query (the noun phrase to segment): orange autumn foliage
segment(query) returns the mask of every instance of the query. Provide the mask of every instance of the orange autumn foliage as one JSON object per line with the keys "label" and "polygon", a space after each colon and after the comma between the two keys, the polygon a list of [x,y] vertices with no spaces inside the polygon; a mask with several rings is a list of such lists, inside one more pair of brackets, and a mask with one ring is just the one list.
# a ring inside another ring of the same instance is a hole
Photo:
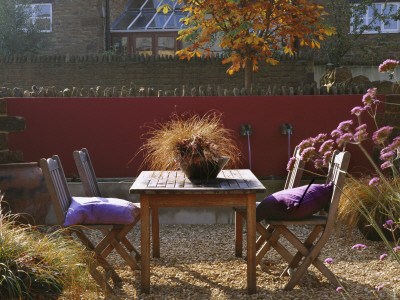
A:
{"label": "orange autumn foliage", "polygon": [[[190,59],[195,56],[210,56],[214,55],[210,48],[214,45],[214,41],[218,41],[218,45],[222,50],[227,50],[228,55],[222,63],[232,63],[227,72],[232,74],[241,68],[245,68],[246,63],[250,63],[253,71],[257,71],[259,61],[265,61],[273,65],[278,63],[273,54],[282,52],[292,54],[296,52],[295,42],[296,38],[301,46],[320,47],[319,41],[334,33],[334,29],[323,24],[325,15],[322,6],[305,0],[177,0],[183,6],[182,10],[191,13],[183,21],[188,27],[180,31],[179,39],[189,42],[189,46],[177,52],[181,59]],[[166,10],[169,5],[163,5],[160,9]]]}

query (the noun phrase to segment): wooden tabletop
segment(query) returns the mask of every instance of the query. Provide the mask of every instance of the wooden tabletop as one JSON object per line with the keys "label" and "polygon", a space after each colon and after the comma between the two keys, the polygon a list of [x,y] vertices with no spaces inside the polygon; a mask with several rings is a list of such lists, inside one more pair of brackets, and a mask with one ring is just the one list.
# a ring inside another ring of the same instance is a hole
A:
{"label": "wooden tabletop", "polygon": [[222,170],[218,175],[216,179],[206,181],[204,180],[190,180],[180,171],[143,171],[135,181],[130,189],[130,193],[135,194],[160,194],[164,193],[185,194],[203,194],[207,193],[211,194],[260,193],[266,192],[266,189],[250,170],[246,169],[236,169],[232,170]]}

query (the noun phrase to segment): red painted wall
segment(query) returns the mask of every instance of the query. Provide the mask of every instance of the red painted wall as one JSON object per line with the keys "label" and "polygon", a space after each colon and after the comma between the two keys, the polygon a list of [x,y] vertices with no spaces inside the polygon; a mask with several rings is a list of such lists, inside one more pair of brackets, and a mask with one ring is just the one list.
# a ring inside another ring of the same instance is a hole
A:
{"label": "red painted wall", "polygon": [[[320,96],[277,96],[255,97],[217,97],[107,98],[7,98],[8,116],[23,116],[26,120],[27,131],[9,134],[9,138],[11,150],[23,150],[24,161],[37,161],[41,158],[56,154],[60,155],[67,178],[73,174],[77,174],[72,155],[73,150],[87,147],[91,156],[97,177],[137,177],[142,156],[138,156],[129,166],[128,161],[134,156],[142,143],[141,136],[146,129],[141,126],[148,122],[167,120],[173,111],[180,113],[190,111],[203,114],[212,109],[223,112],[224,125],[239,132],[241,124],[251,124],[254,132],[250,137],[252,159],[252,171],[258,176],[285,176],[288,157],[288,137],[280,133],[281,123],[291,123],[293,127],[290,152],[301,140],[319,133],[330,133],[340,121],[351,119],[350,109],[361,104],[362,95]],[[349,147],[352,152],[351,170],[355,171],[362,170],[369,165],[353,148]],[[240,136],[239,140],[241,144],[243,168],[249,168],[247,137]]]}

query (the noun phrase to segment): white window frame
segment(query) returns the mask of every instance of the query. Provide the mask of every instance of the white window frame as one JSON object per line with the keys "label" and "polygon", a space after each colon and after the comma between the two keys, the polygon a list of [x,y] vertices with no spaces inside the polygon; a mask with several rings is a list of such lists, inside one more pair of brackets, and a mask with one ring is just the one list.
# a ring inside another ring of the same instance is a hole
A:
{"label": "white window frame", "polygon": [[[395,22],[396,26],[396,28],[395,29],[391,29],[385,28],[385,25],[383,21],[377,20],[380,24],[380,32],[383,33],[399,33],[400,31],[400,21],[393,21],[391,22]],[[386,3],[386,8],[389,6],[394,6],[394,9],[391,11],[394,12],[400,9],[400,2],[390,2]],[[369,16],[369,10],[369,6],[367,10],[363,16],[364,25],[368,25],[370,21],[368,21],[372,19],[372,16]],[[362,33],[365,34],[375,34],[379,32],[376,30],[366,30]],[[385,6],[385,3],[381,3],[377,2],[378,3],[374,3],[371,5],[380,5],[380,14]],[[350,33],[354,33],[353,28],[354,27],[350,26]],[[352,17],[351,22],[352,23],[353,22],[353,18]]]}
{"label": "white window frame", "polygon": [[[40,30],[40,32],[52,32],[52,4],[50,3],[40,3],[36,4],[30,4],[30,6],[32,9],[33,13],[32,17],[29,18],[33,25],[34,24],[36,23],[36,20],[45,19],[49,19],[50,21],[50,29],[48,30]],[[36,12],[39,11],[39,6],[49,6],[50,8],[50,16],[48,17],[44,17],[36,15]]]}

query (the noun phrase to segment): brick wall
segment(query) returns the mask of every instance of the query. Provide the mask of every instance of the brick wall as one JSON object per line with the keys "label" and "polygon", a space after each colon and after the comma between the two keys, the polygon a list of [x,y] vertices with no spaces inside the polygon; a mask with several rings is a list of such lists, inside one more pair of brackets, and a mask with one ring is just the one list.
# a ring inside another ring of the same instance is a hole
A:
{"label": "brick wall", "polygon": [[19,150],[14,151],[10,151],[10,147],[9,143],[8,134],[11,132],[25,131],[25,120],[23,117],[7,116],[7,104],[5,100],[0,98],[0,164],[7,163],[13,163],[22,162],[22,152]]}
{"label": "brick wall", "polygon": [[[188,87],[197,86],[220,85],[228,89],[244,87],[244,72],[240,72],[231,76],[226,73],[228,66],[222,64],[220,58],[206,59],[195,58],[189,62],[180,60],[176,58],[164,59],[158,57],[128,56],[110,56],[96,55],[76,56],[55,55],[45,56],[25,57],[21,56],[11,57],[0,57],[0,86],[12,87],[18,87],[29,90],[33,85],[42,86],[55,86],[58,90],[70,87],[91,88],[101,85],[105,87],[110,86],[120,87],[127,86],[132,82],[139,87],[152,87],[156,89],[170,89],[184,85]],[[295,87],[303,84],[307,81],[313,80],[313,63],[309,61],[282,58],[281,62],[276,66],[261,64],[259,72],[255,73],[253,85],[257,88],[262,88],[268,85],[285,85]]]}

